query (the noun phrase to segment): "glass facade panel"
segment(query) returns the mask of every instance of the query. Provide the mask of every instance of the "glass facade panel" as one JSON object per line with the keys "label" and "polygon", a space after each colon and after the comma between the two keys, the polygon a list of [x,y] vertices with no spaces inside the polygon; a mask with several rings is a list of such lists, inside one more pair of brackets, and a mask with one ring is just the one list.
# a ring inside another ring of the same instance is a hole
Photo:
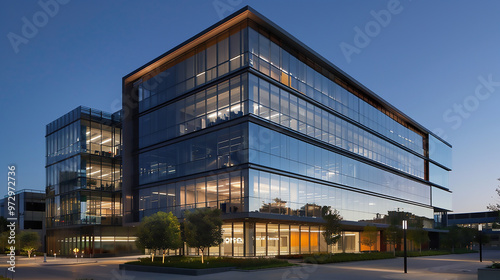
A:
{"label": "glass facade panel", "polygon": [[233,255],[236,256],[244,256],[244,231],[243,222],[237,222],[233,223],[233,241],[234,239],[233,248]]}
{"label": "glass facade panel", "polygon": [[432,163],[429,163],[429,181],[431,182],[447,188],[449,187],[449,171],[446,170]]}
{"label": "glass facade panel", "polygon": [[266,256],[267,254],[267,231],[266,233],[267,228],[267,224],[265,223],[256,223],[255,226],[255,240],[256,256]]}
{"label": "glass facade panel", "polygon": [[279,253],[279,245],[280,241],[279,234],[279,225],[277,224],[268,224],[268,232],[267,236],[268,248],[268,255],[278,255]]}
{"label": "glass facade panel", "polygon": [[290,248],[291,254],[299,254],[300,252],[300,226],[296,225],[291,225],[290,228]]}
{"label": "glass facade panel", "polygon": [[200,45],[191,51],[164,66],[163,70],[156,70],[142,77],[141,82],[137,84],[139,103],[139,111],[142,112],[170,100],[207,83],[232,71],[234,71],[246,65],[246,61],[247,54],[244,50],[247,28],[237,26],[231,30],[222,33],[217,38],[213,38],[204,44]]}
{"label": "glass facade panel", "polygon": [[429,135],[429,158],[446,167],[451,169],[452,165],[452,148],[443,142],[432,135]]}
{"label": "glass facade panel", "polygon": [[232,224],[230,223],[225,223],[227,224],[223,224],[222,228],[223,234],[223,242],[221,246],[221,255],[224,256],[232,256],[233,249],[233,245],[234,241],[232,237]]}
{"label": "glass facade panel", "polygon": [[300,253],[303,254],[308,254],[311,252],[310,247],[310,235],[309,226],[300,226]]}
{"label": "glass facade panel", "polygon": [[447,191],[434,187],[432,187],[432,206],[435,207],[442,209],[448,210],[452,210],[452,196],[451,192]]}
{"label": "glass facade panel", "polygon": [[279,233],[279,245],[280,255],[285,255],[290,254],[290,226],[287,224],[280,224],[279,227],[280,232]]}

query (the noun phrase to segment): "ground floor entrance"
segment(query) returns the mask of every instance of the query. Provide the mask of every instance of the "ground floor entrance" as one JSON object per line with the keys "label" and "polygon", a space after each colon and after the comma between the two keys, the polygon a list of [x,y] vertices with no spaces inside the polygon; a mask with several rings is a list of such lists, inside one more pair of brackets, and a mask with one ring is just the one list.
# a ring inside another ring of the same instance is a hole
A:
{"label": "ground floor entrance", "polygon": [[[264,222],[225,222],[222,227],[223,231],[223,241],[219,246],[211,247],[205,253],[206,255],[219,256],[251,257],[299,254],[308,254],[325,252],[360,252],[360,233],[355,231],[344,231],[340,240],[337,244],[328,246],[323,237],[323,229],[321,225],[307,224],[299,224]],[[183,254],[186,255],[198,255],[201,253],[195,248],[190,248],[185,245],[183,249],[169,251],[169,255]]]}

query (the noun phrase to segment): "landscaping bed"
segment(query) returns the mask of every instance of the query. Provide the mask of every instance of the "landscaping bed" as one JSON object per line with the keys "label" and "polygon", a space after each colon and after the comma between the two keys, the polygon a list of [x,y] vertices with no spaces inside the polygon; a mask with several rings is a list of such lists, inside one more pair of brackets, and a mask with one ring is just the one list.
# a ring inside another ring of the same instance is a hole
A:
{"label": "landscaping bed", "polygon": [[187,269],[205,269],[222,268],[226,267],[247,270],[279,267],[292,266],[288,261],[272,258],[242,258],[220,257],[205,257],[202,265],[200,257],[178,256],[165,257],[165,263],[162,263],[162,257],[156,257],[152,263],[150,258],[142,258],[137,261],[127,262],[126,265],[132,265],[150,267],[150,266],[157,267],[167,267]]}
{"label": "landscaping bed", "polygon": [[492,265],[485,268],[479,268],[478,271],[478,280],[495,280],[500,279],[500,263],[493,262],[493,264]]}

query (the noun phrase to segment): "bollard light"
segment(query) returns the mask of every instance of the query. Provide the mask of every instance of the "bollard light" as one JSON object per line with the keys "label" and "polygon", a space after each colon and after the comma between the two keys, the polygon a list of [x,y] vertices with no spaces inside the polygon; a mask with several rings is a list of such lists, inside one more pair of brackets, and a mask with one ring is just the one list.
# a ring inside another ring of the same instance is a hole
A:
{"label": "bollard light", "polygon": [[482,231],[483,227],[482,229],[482,224],[479,224],[478,226],[479,242],[479,248],[480,262],[482,262]]}
{"label": "bollard light", "polygon": [[404,273],[407,273],[407,220],[403,220],[402,225],[404,236],[404,242],[403,246],[404,250]]}

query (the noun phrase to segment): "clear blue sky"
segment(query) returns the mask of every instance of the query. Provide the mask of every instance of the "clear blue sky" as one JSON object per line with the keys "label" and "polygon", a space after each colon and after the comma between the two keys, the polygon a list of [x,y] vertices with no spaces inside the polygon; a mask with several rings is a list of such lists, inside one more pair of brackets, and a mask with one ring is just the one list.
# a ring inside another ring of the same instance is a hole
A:
{"label": "clear blue sky", "polygon": [[[45,189],[45,125],[76,107],[82,105],[115,112],[117,100],[121,98],[121,78],[127,74],[218,21],[224,16],[248,4],[283,28],[408,115],[431,130],[439,129],[453,146],[453,170],[450,179],[455,212],[485,211],[488,203],[494,202],[495,191],[500,175],[498,160],[500,153],[499,139],[500,101],[500,1],[398,1],[381,0],[373,1],[247,1],[230,0],[200,1],[60,1],[59,7],[49,6],[50,15],[35,1],[7,1],[0,13],[0,76],[2,80],[0,91],[0,160],[2,184],[0,195],[6,194],[7,165],[14,163],[18,169],[18,188]],[[388,10],[388,5],[393,5],[391,19],[375,26],[372,11]],[[370,42],[355,41],[356,27],[371,32]],[[342,43],[357,47],[357,52],[346,58],[340,47]],[[38,25],[37,31],[26,27],[23,18]]]}

